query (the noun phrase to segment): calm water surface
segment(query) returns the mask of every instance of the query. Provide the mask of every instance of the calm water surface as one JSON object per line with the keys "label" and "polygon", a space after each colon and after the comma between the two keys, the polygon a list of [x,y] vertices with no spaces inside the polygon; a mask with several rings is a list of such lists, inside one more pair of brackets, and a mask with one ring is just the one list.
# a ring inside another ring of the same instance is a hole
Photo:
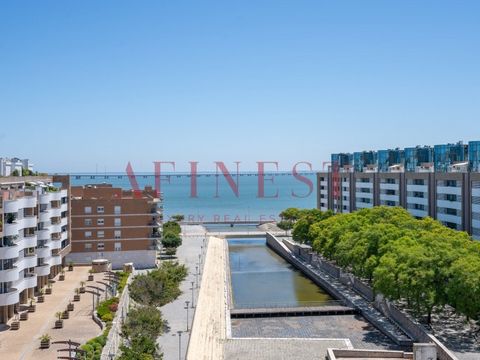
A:
{"label": "calm water surface", "polygon": [[317,306],[332,299],[328,294],[266,246],[266,241],[263,237],[259,239],[228,239],[229,249],[229,256],[234,306],[238,308],[245,307],[292,306]]}

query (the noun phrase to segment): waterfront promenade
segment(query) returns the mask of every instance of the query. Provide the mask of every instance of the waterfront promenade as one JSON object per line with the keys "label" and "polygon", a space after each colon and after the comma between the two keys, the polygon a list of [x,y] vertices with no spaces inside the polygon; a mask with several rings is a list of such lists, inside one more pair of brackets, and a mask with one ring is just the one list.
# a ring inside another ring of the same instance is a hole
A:
{"label": "waterfront promenade", "polygon": [[226,271],[225,267],[226,261],[225,240],[210,236],[208,242],[208,247],[205,260],[204,271],[199,296],[197,309],[193,325],[187,356],[187,360],[215,360],[224,358],[223,347],[223,342],[226,337]]}

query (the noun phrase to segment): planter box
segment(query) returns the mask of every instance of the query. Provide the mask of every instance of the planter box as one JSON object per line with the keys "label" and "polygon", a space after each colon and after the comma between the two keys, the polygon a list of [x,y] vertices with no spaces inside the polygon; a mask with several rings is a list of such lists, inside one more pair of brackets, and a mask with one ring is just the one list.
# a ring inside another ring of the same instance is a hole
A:
{"label": "planter box", "polygon": [[28,308],[28,312],[31,313],[35,312],[36,310],[36,305],[30,305]]}
{"label": "planter box", "polygon": [[73,271],[73,265],[69,265],[68,268],[69,271]]}
{"label": "planter box", "polygon": [[20,313],[20,321],[24,321],[28,320],[28,312],[24,312]]}
{"label": "planter box", "polygon": [[18,321],[14,321],[11,323],[10,330],[19,330],[20,326],[20,322]]}
{"label": "planter box", "polygon": [[45,293],[48,295],[52,294],[52,288],[46,288]]}
{"label": "planter box", "polygon": [[41,341],[40,344],[40,349],[48,349],[50,346],[50,340],[46,340],[48,341]]}
{"label": "planter box", "polygon": [[63,328],[63,320],[56,320],[55,323],[55,328],[60,329],[58,328]]}
{"label": "planter box", "polygon": [[85,293],[85,288],[84,287],[80,287],[79,292],[81,293]]}
{"label": "planter box", "polygon": [[62,315],[62,319],[69,319],[69,314],[68,310],[67,310],[63,312]]}
{"label": "planter box", "polygon": [[59,281],[64,281],[65,279],[65,275],[60,275],[59,277]]}
{"label": "planter box", "polygon": [[74,305],[73,303],[69,303],[67,306],[67,311],[74,311]]}
{"label": "planter box", "polygon": [[88,281],[93,281],[94,279],[94,275],[92,274],[91,273],[88,277]]}
{"label": "planter box", "polygon": [[79,294],[75,294],[74,296],[74,300],[75,302],[80,301],[80,295]]}
{"label": "planter box", "polygon": [[39,295],[37,298],[37,303],[43,303],[45,299],[44,296],[45,295]]}

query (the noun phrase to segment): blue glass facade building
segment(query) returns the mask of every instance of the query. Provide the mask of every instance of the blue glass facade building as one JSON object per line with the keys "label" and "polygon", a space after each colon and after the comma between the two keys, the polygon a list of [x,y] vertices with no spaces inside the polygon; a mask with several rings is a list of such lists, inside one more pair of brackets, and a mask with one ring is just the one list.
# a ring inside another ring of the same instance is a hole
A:
{"label": "blue glass facade building", "polygon": [[473,172],[480,172],[480,141],[472,141],[468,143],[468,152],[469,170]]}
{"label": "blue glass facade building", "polygon": [[464,144],[460,142],[456,144],[434,145],[434,167],[436,172],[448,172],[449,166],[455,163],[462,162],[467,160],[468,152],[468,146]]}

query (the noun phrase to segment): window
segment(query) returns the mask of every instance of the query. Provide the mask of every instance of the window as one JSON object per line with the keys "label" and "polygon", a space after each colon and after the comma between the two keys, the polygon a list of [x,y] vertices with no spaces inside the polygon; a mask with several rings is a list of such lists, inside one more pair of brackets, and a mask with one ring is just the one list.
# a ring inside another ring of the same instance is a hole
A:
{"label": "window", "polygon": [[85,243],[85,249],[87,250],[92,249],[92,243]]}
{"label": "window", "polygon": [[104,223],[104,219],[102,218],[98,219],[97,220],[97,225],[102,225],[103,227]]}
{"label": "window", "polygon": [[85,238],[90,238],[92,236],[92,232],[90,231],[85,231]]}
{"label": "window", "polygon": [[85,219],[84,221],[84,225],[87,226],[91,226],[92,224],[92,219]]}
{"label": "window", "polygon": [[119,242],[115,242],[114,245],[114,250],[117,251],[121,251],[121,243]]}
{"label": "window", "polygon": [[114,209],[114,214],[120,214],[121,212],[121,206],[115,206]]}
{"label": "window", "polygon": [[104,213],[104,206],[97,206],[97,213]]}
{"label": "window", "polygon": [[84,206],[84,213],[87,214],[91,214],[92,212],[92,208],[90,206],[86,206],[85,208]]}
{"label": "window", "polygon": [[114,238],[116,239],[120,239],[121,237],[121,230],[115,230],[114,233]]}
{"label": "window", "polygon": [[104,231],[98,231],[97,233],[97,237],[102,238],[104,237]]}
{"label": "window", "polygon": [[104,250],[105,246],[104,248],[104,244],[103,242],[99,242],[98,244],[97,242],[97,250]]}
{"label": "window", "polygon": [[121,218],[115,218],[114,221],[114,226],[121,226]]}

